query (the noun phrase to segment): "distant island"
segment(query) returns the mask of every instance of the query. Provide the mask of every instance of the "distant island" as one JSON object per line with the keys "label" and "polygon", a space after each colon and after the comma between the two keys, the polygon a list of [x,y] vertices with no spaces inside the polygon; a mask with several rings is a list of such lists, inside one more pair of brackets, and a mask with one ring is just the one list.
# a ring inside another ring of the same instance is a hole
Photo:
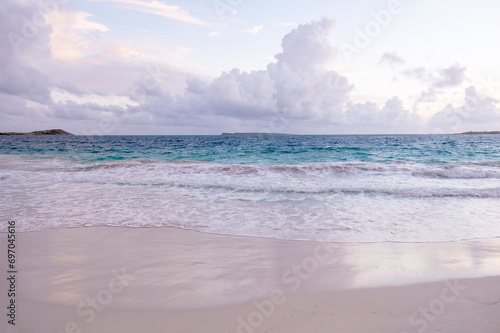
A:
{"label": "distant island", "polygon": [[457,133],[460,134],[500,134],[500,131],[467,131],[469,132]]}
{"label": "distant island", "polygon": [[292,135],[294,134],[278,133],[271,133],[253,132],[236,132],[234,133],[222,133],[221,135],[225,136],[229,136],[233,135],[240,136],[246,135],[250,136],[255,135]]}
{"label": "distant island", "polygon": [[0,132],[0,135],[74,135],[61,129],[51,129],[49,130],[35,131],[27,133],[17,132]]}

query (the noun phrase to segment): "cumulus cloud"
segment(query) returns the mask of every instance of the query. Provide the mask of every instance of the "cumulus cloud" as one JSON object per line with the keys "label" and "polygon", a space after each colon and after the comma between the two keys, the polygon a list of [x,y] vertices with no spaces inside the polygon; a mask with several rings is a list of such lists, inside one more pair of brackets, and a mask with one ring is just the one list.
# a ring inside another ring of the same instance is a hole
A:
{"label": "cumulus cloud", "polygon": [[412,113],[404,108],[402,101],[396,96],[386,101],[384,106],[380,108],[375,104],[370,102],[354,104],[349,102],[345,114],[345,125],[349,127],[353,130],[357,129],[364,132],[375,133],[408,133],[406,132],[418,133],[422,131],[423,124],[421,118],[416,114]]}
{"label": "cumulus cloud", "polygon": [[456,107],[451,104],[447,105],[444,109],[434,114],[429,123],[430,126],[436,131],[445,131],[454,130],[458,131],[477,130],[497,130],[500,125],[500,110],[496,105],[499,101],[491,97],[479,93],[474,86],[469,86],[465,91],[465,100],[463,105]]}
{"label": "cumulus cloud", "polygon": [[324,66],[332,56],[332,49],[327,37],[334,24],[332,20],[325,18],[320,21],[301,25],[285,36],[282,43],[283,51],[275,56],[277,61],[268,65],[266,70],[246,72],[235,69],[224,73],[212,80],[204,80],[193,77],[187,80],[187,86],[183,94],[173,96],[165,92],[156,91],[155,96],[145,99],[140,106],[143,110],[148,110],[157,117],[163,118],[166,123],[178,118],[181,120],[193,117],[197,114],[211,116],[237,118],[241,121],[269,120],[278,115],[284,119],[293,120],[324,121],[336,123],[340,121],[352,87],[346,78],[331,70],[326,70]]}
{"label": "cumulus cloud", "polygon": [[279,63],[286,65],[291,68],[305,70],[325,65],[331,59],[334,54],[334,50],[327,37],[335,26],[335,21],[325,17],[318,22],[313,22],[309,24],[299,25],[298,28],[294,29],[284,37],[281,44],[283,51],[275,56]]}
{"label": "cumulus cloud", "polygon": [[[236,68],[210,79],[189,75],[167,66],[165,70],[146,70],[137,64],[123,61],[123,56],[110,63],[109,58],[94,56],[96,64],[85,63],[83,53],[93,49],[86,38],[80,39],[73,57],[64,58],[64,49],[69,40],[83,35],[63,35],[63,26],[87,32],[104,33],[107,28],[103,25],[93,24],[88,15],[74,13],[72,21],[55,16],[25,43],[21,43],[17,52],[7,39],[0,40],[0,115],[5,124],[12,124],[19,119],[37,119],[39,123],[69,124],[61,127],[71,130],[80,128],[81,124],[100,123],[104,120],[113,122],[117,126],[144,126],[143,133],[155,126],[190,130],[204,133],[247,129],[251,131],[270,131],[324,133],[326,128],[337,132],[384,133],[420,132],[421,119],[404,108],[402,101],[396,96],[380,105],[370,102],[354,104],[349,96],[354,87],[347,78],[328,67],[335,51],[327,38],[336,24],[328,18],[300,25],[284,36],[281,43],[282,49],[263,70],[246,72]],[[13,0],[6,0],[0,6],[0,34],[5,36],[10,32],[22,33],[22,17],[32,17],[39,9],[35,6],[20,4]],[[431,82],[435,89],[442,89],[461,83],[464,67],[451,67],[435,73]],[[51,69],[45,74],[39,61],[51,56],[51,46],[62,53],[52,53],[53,57],[43,64]],[[397,56],[388,54],[385,60],[398,63]],[[428,72],[415,70],[413,74],[429,78]],[[120,52],[135,55],[132,49],[117,48]],[[117,103],[103,103],[95,101],[115,99]],[[136,3],[128,0],[120,3]],[[96,79],[103,85],[95,85]]]}
{"label": "cumulus cloud", "polygon": [[0,47],[0,89],[0,93],[7,95],[41,103],[50,101],[50,79],[40,68],[40,60],[50,56],[50,50],[48,44],[51,27],[34,24],[33,17],[40,21],[44,14],[34,5],[8,0],[0,4]]}
{"label": "cumulus cloud", "polygon": [[393,66],[401,65],[404,64],[405,61],[394,52],[392,53],[384,53],[379,61],[379,64],[387,64]]}
{"label": "cumulus cloud", "polygon": [[446,68],[430,69],[423,67],[419,67],[403,71],[403,74],[408,77],[417,79],[426,86],[426,89],[421,92],[420,96],[417,100],[417,102],[431,102],[436,100],[438,95],[446,89],[459,87],[465,80],[465,75],[466,67],[462,66],[459,64],[455,64]]}
{"label": "cumulus cloud", "polygon": [[[22,131],[33,130],[46,123],[58,123],[60,118],[71,122],[81,119],[97,119],[103,116],[104,110],[96,111],[96,107],[90,107],[85,102],[81,104],[73,103],[57,102],[53,100],[54,93],[61,92],[83,97],[90,92],[68,78],[68,70],[56,60],[61,60],[57,55],[61,50],[56,42],[61,41],[61,33],[69,33],[68,27],[76,29],[81,37],[83,32],[104,31],[105,27],[87,20],[88,14],[67,12],[55,5],[45,6],[38,2],[9,0],[5,0],[0,3],[0,37],[0,96],[0,116],[3,120],[1,125],[7,130],[17,130]],[[56,68],[61,72],[61,77],[66,78],[61,80],[55,76]],[[106,114],[116,113],[118,111],[109,106]],[[65,44],[70,44],[72,40],[67,40]],[[104,96],[110,92],[100,92]],[[69,54],[67,49],[61,53]],[[96,76],[94,71],[88,75]],[[93,91],[94,95],[99,92]]]}
{"label": "cumulus cloud", "polygon": [[100,121],[105,118],[112,117],[117,117],[124,113],[124,109],[116,106],[104,106],[99,104],[93,103],[76,103],[72,101],[65,101],[67,102],[55,104],[51,107],[50,112],[51,116],[58,118],[76,120],[89,120]]}
{"label": "cumulus cloud", "polygon": [[447,68],[440,69],[437,76],[433,78],[432,83],[434,88],[442,89],[451,87],[455,87],[460,85],[464,82],[465,76],[466,67],[460,66],[458,63]]}
{"label": "cumulus cloud", "polygon": [[459,64],[455,64],[446,68],[428,69],[424,67],[419,67],[406,70],[402,73],[408,77],[416,78],[417,79],[430,88],[439,89],[443,89],[452,87],[456,87],[460,85],[464,82],[465,76],[466,67],[462,66]]}
{"label": "cumulus cloud", "polygon": [[[353,104],[348,96],[353,88],[346,77],[326,67],[335,53],[327,37],[334,27],[334,21],[324,17],[322,20],[300,25],[284,36],[282,42],[282,51],[274,56],[276,61],[268,64],[265,70],[246,72],[236,68],[226,72],[212,79],[188,76],[185,88],[181,93],[173,93],[165,87],[162,81],[168,81],[168,77],[161,80],[156,75],[137,81],[132,98],[138,103],[119,110],[113,111],[119,121],[126,124],[160,125],[170,127],[200,128],[218,130],[231,130],[235,128],[248,128],[252,131],[260,129],[264,131],[286,131],[291,130],[299,132],[303,129],[319,133],[326,128],[347,128],[351,131],[370,132],[377,130],[387,133],[398,133],[408,131],[420,131],[421,119],[404,108],[402,102],[396,97],[390,99],[381,107],[369,102],[362,104]],[[60,108],[53,115],[70,117],[66,107]],[[86,108],[73,108],[81,112],[91,108],[95,115],[104,112],[88,105]]]}
{"label": "cumulus cloud", "polygon": [[255,127],[260,126],[261,130],[269,131],[305,128],[309,131],[319,132],[323,129],[328,128],[338,131],[342,128],[355,132],[368,132],[399,133],[411,131],[418,132],[422,130],[422,121],[418,116],[404,108],[401,100],[395,96],[380,107],[371,102],[353,104],[348,96],[353,88],[347,78],[332,70],[327,69],[327,65],[334,55],[328,36],[334,26],[334,21],[325,17],[322,20],[300,25],[282,38],[282,51],[275,56],[276,62],[268,64],[265,70],[246,72],[236,69],[223,73],[217,78],[210,80],[191,77],[187,80],[187,86],[182,94],[173,95],[157,87],[149,90],[139,106],[129,109],[128,115],[146,112],[152,116],[153,121],[167,125],[178,124],[185,127],[191,122],[202,123],[206,121],[213,124],[213,119],[234,125],[234,119],[242,126],[246,125]]}
{"label": "cumulus cloud", "polygon": [[82,57],[86,54],[99,51],[90,41],[99,37],[99,35],[108,30],[108,27],[102,24],[91,21],[92,14],[82,12],[60,11],[51,11],[47,16],[47,20],[52,28],[52,32],[50,38],[50,43],[53,59],[67,61],[75,60]]}
{"label": "cumulus cloud", "polygon": [[41,61],[48,58],[51,52],[48,44],[52,27],[45,24],[43,11],[35,5],[30,3],[11,0],[5,0],[0,3],[0,112],[1,126],[7,131],[16,130],[21,131],[38,129],[32,127],[40,124],[46,110],[44,104],[51,104],[50,89],[52,82],[50,76],[42,70]]}

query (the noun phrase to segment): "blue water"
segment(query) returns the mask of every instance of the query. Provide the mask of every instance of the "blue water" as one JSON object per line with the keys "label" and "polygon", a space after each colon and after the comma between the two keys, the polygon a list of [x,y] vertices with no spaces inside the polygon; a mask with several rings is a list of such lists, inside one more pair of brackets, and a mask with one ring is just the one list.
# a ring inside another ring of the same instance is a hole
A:
{"label": "blue water", "polygon": [[500,135],[336,135],[244,136],[218,136],[0,136],[0,154],[17,154],[45,158],[59,158],[68,159],[78,162],[91,162],[142,158],[172,161],[187,160],[211,162],[226,164],[294,164],[324,162],[374,162],[403,161],[422,163],[440,163],[486,161],[500,161]]}
{"label": "blue water", "polygon": [[427,242],[500,236],[500,135],[435,135],[257,136],[0,136],[0,214],[6,219],[16,219],[19,232],[58,228],[97,226],[160,227],[171,226],[207,232],[288,239],[350,242],[383,241]]}

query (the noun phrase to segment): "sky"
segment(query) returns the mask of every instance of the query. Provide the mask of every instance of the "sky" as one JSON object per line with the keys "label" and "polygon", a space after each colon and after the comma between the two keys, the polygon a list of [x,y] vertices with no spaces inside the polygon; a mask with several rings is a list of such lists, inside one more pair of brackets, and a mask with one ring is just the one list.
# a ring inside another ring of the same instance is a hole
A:
{"label": "sky", "polygon": [[500,130],[500,47],[498,37],[500,3],[489,0],[466,1],[394,0],[318,0],[314,1],[204,0],[1,0],[0,5],[0,131],[29,131],[58,128],[80,135],[146,135],[219,134],[223,132],[258,132],[312,134],[370,134],[453,133],[474,130]]}

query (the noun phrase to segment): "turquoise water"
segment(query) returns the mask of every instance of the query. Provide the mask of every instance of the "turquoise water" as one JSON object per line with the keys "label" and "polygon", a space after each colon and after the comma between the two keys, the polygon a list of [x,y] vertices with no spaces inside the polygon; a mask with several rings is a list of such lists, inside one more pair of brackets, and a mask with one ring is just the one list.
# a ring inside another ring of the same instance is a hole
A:
{"label": "turquoise water", "polygon": [[8,136],[0,137],[0,154],[18,154],[46,158],[59,158],[68,159],[78,162],[92,162],[144,158],[170,161],[187,160],[211,162],[226,164],[294,164],[324,162],[373,162],[404,161],[420,163],[441,163],[483,161],[500,161],[500,135],[387,135],[301,136],[292,135],[288,136],[276,136],[49,136]]}
{"label": "turquoise water", "polygon": [[19,232],[58,228],[97,226],[160,227],[170,226],[207,232],[287,239],[350,242],[375,242],[386,241],[427,242],[500,236],[500,135],[387,135],[313,136],[274,136],[0,136],[0,214],[6,219],[16,220]]}

